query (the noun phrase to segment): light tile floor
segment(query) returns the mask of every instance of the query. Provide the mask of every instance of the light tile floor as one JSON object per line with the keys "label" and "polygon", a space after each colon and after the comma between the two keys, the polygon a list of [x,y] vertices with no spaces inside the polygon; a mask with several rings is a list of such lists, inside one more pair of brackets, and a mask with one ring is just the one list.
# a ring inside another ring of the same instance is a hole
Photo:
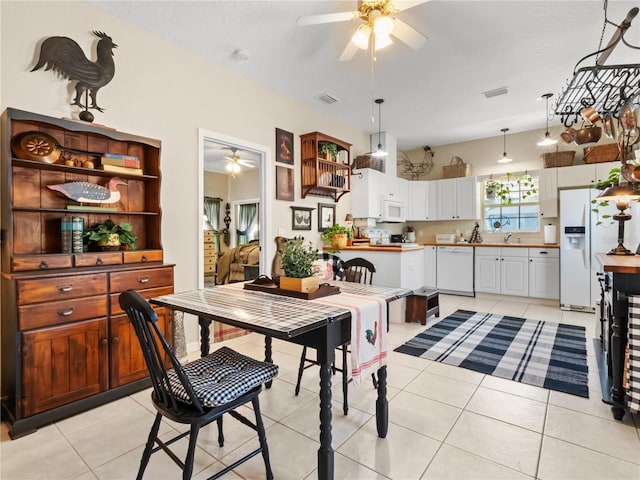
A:
{"label": "light tile floor", "polygon": [[[334,386],[333,433],[336,479],[599,479],[640,479],[640,417],[627,414],[622,422],[613,420],[608,406],[602,403],[592,340],[596,335],[595,315],[562,311],[553,307],[509,301],[440,295],[442,317],[459,308],[502,313],[587,326],[590,399],[584,399],[393,352],[389,356],[390,429],[386,439],[377,438],[374,418],[376,391],[368,384],[349,388],[349,416],[342,415],[340,381]],[[17,440],[9,441],[6,424],[2,424],[0,453],[2,480],[47,479],[134,479],[142,450],[155,414],[147,390],[46,427]],[[293,393],[301,347],[274,340],[274,359],[281,369],[272,389],[263,391],[260,398],[276,480],[317,479],[318,419],[317,370],[306,370],[301,394],[296,398]],[[254,432],[231,419],[225,422],[225,448],[217,447],[215,427],[205,429],[200,436],[193,478],[202,480],[255,446]],[[163,453],[153,455],[145,479],[181,479],[178,468]],[[417,323],[409,324],[393,323],[389,337],[390,350],[425,329]],[[264,479],[264,468],[260,455],[224,477],[231,479]],[[228,342],[236,349],[259,359],[263,354],[263,338],[254,334]],[[170,435],[176,424],[163,424],[163,433]],[[178,442],[180,450],[186,451],[186,440]]]}

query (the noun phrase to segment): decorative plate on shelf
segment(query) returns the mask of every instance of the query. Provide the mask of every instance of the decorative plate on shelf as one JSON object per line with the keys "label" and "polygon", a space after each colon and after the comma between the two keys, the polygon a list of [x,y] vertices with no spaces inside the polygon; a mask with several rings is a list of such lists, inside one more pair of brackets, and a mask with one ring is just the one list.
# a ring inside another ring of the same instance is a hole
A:
{"label": "decorative plate on shelf", "polygon": [[57,147],[57,142],[53,137],[47,134],[35,131],[19,133],[13,137],[11,142],[13,154],[20,159],[35,160],[50,163],[56,163],[60,157],[61,152]]}

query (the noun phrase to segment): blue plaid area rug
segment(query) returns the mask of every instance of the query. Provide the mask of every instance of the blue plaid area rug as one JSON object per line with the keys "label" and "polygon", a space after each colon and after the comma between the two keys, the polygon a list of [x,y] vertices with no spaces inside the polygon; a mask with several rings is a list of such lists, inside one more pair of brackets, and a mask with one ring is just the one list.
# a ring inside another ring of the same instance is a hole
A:
{"label": "blue plaid area rug", "polygon": [[458,310],[394,350],[404,353],[508,379],[588,398],[588,374],[585,327],[464,310]]}

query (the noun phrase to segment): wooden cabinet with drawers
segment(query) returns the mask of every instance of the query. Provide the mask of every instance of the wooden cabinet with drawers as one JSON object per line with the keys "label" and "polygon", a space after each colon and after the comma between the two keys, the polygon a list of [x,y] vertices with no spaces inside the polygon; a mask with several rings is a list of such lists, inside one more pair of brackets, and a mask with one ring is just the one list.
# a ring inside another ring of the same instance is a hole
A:
{"label": "wooden cabinet with drawers", "polygon": [[204,260],[203,271],[205,276],[211,276],[216,274],[217,253],[214,238],[214,232],[211,230],[204,230]]}
{"label": "wooden cabinet with drawers", "polygon": [[[1,211],[2,245],[2,302],[1,306],[2,418],[7,421],[13,438],[29,433],[39,427],[150,386],[141,350],[127,316],[119,307],[118,296],[123,290],[136,289],[146,298],[173,292],[173,266],[164,264],[160,235],[161,213],[159,202],[160,178],[160,142],[85,123],[58,119],[7,108],[2,117]],[[82,218],[85,228],[110,218],[117,222],[129,222],[137,236],[138,250],[62,253],[61,218],[71,215]],[[121,200],[102,209],[79,204],[47,188],[51,184],[84,181],[104,185],[116,174],[126,181],[127,186],[120,186]],[[25,158],[24,152],[12,147],[12,140],[24,132],[40,132],[51,136],[73,165],[42,159]],[[138,156],[144,174],[113,173],[95,168],[95,162],[105,153]],[[173,326],[170,311],[158,307],[159,326],[170,342]]]}

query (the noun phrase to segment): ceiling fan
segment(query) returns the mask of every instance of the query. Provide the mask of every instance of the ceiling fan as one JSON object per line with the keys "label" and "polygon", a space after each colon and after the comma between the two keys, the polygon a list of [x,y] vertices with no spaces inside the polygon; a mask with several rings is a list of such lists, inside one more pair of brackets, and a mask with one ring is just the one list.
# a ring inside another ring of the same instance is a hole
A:
{"label": "ceiling fan", "polygon": [[375,52],[393,43],[392,35],[414,49],[422,47],[427,39],[424,35],[397,18],[393,14],[423,3],[429,0],[395,0],[359,0],[358,5],[358,10],[353,12],[342,12],[298,17],[297,25],[310,25],[346,21],[357,19],[363,20],[347,45],[339,59],[341,61],[347,61],[353,58],[358,49],[367,50],[371,43]]}
{"label": "ceiling fan", "polygon": [[225,169],[233,175],[240,172],[242,167],[251,168],[255,168],[255,164],[250,161],[242,159],[237,154],[237,149],[231,146],[231,155],[223,157],[227,162]]}

